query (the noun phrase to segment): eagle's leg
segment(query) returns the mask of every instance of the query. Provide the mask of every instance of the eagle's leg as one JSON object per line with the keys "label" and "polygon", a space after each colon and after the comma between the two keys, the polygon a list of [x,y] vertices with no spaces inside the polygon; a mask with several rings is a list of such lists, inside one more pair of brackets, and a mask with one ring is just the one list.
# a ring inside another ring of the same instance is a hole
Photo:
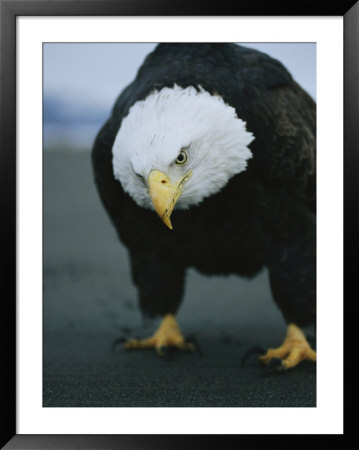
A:
{"label": "eagle's leg", "polygon": [[299,363],[304,360],[316,361],[316,353],[310,346],[302,330],[294,324],[289,324],[287,330],[287,334],[283,343],[280,347],[273,349],[269,349],[264,355],[260,356],[260,360],[264,363],[267,364],[275,358],[277,358],[281,360],[280,368],[285,369],[289,369],[294,367]]}
{"label": "eagle's leg", "polygon": [[157,353],[162,356],[164,353],[164,349],[169,348],[175,348],[184,351],[193,351],[195,346],[191,343],[185,341],[175,317],[173,314],[166,314],[163,318],[159,327],[151,337],[144,339],[129,339],[124,345],[124,349],[145,349],[152,348],[156,349]]}
{"label": "eagle's leg", "polygon": [[316,361],[316,352],[310,347],[302,328],[315,327],[316,321],[316,235],[315,218],[309,213],[298,208],[297,213],[288,224],[286,233],[281,237],[282,243],[275,246],[269,266],[269,276],[274,299],[280,308],[287,324],[287,334],[282,345],[277,348],[269,350],[259,359],[271,367],[278,363],[278,369],[289,369],[295,367],[303,360]]}
{"label": "eagle's leg", "polygon": [[146,252],[130,253],[133,279],[138,288],[140,306],[143,314],[147,317],[162,317],[162,320],[158,328],[153,335],[145,339],[130,339],[124,345],[125,349],[147,349],[152,348],[156,350],[159,355],[164,355],[166,349],[176,349],[186,351],[190,351],[194,350],[194,344],[185,341],[175,316],[183,296],[183,291],[185,280],[185,268],[179,264],[176,257],[167,250],[160,252],[157,244],[152,252]]}

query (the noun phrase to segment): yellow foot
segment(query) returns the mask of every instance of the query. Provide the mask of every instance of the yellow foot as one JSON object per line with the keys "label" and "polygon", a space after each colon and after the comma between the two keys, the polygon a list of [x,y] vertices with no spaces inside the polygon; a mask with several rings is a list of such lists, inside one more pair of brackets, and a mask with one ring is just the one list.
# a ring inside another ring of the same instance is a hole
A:
{"label": "yellow foot", "polygon": [[280,369],[289,369],[294,367],[304,360],[316,361],[316,353],[310,346],[303,332],[295,324],[289,324],[286,337],[282,345],[275,349],[270,349],[263,355],[259,357],[262,362],[266,364],[270,363],[275,358],[279,358],[281,361]]}
{"label": "yellow foot", "polygon": [[124,349],[147,349],[152,348],[156,349],[157,353],[162,356],[164,355],[164,350],[168,348],[176,348],[183,351],[193,351],[195,348],[193,344],[186,342],[181,332],[177,322],[174,316],[168,313],[163,319],[158,329],[151,337],[144,339],[129,339],[124,345]]}

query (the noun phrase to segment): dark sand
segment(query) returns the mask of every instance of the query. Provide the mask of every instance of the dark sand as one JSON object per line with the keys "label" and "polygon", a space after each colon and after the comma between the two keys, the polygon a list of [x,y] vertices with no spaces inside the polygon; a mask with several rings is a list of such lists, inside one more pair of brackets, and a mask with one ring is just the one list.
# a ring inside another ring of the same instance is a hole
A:
{"label": "dark sand", "polygon": [[126,247],[120,243],[100,201],[94,185],[89,152],[77,153],[54,151],[45,151],[44,158],[44,308],[43,405],[49,407],[156,407],[172,406],[203,407],[226,406],[239,407],[314,407],[316,403],[316,369],[314,364],[307,362],[301,364],[298,368],[283,375],[267,374],[254,356],[248,362],[245,368],[241,368],[241,359],[246,350],[253,345],[278,346],[283,340],[286,328],[280,312],[271,298],[267,272],[263,272],[252,281],[233,276],[207,278],[190,269],[188,273],[185,298],[177,318],[185,335],[195,337],[203,354],[171,354],[169,359],[159,358],[154,351],[138,351],[126,352],[120,347],[111,352],[111,343],[120,336],[142,336],[153,332],[156,322],[143,329],[141,315],[136,302],[136,291],[131,281]]}

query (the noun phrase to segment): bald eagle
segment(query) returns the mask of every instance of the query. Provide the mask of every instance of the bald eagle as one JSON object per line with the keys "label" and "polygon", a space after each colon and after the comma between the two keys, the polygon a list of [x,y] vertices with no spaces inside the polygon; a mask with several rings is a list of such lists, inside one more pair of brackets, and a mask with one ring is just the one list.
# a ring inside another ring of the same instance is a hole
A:
{"label": "bald eagle", "polygon": [[107,121],[98,133],[93,148],[92,157],[95,179],[100,196],[120,239],[128,247],[133,280],[138,289],[140,307],[144,315],[161,317],[160,326],[153,335],[145,339],[130,339],[124,344],[127,349],[155,348],[160,355],[167,346],[193,351],[193,343],[185,341],[175,316],[182,299],[187,268],[193,267],[205,274],[235,274],[251,278],[266,266],[268,270],[273,297],[282,312],[289,328],[281,346],[266,351],[259,357],[264,364],[280,360],[280,369],[289,369],[306,359],[315,361],[316,353],[307,341],[304,328],[316,322],[316,107],[314,101],[294,80],[282,64],[263,53],[235,44],[159,44],[143,63],[134,81],[120,94]]}

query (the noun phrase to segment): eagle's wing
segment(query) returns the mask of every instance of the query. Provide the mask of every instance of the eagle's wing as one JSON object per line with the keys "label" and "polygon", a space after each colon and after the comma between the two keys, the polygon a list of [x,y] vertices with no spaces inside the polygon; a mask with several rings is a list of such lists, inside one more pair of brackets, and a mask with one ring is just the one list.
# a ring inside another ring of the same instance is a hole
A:
{"label": "eagle's wing", "polygon": [[253,132],[255,139],[250,146],[253,152],[253,159],[250,163],[257,171],[264,182],[287,189],[291,194],[308,202],[311,207],[315,209],[316,181],[316,105],[309,95],[295,82],[282,64],[266,55],[257,51],[237,46],[236,51],[238,55],[237,76],[240,86],[240,99],[238,96],[233,100],[238,116],[246,120],[248,129]]}

